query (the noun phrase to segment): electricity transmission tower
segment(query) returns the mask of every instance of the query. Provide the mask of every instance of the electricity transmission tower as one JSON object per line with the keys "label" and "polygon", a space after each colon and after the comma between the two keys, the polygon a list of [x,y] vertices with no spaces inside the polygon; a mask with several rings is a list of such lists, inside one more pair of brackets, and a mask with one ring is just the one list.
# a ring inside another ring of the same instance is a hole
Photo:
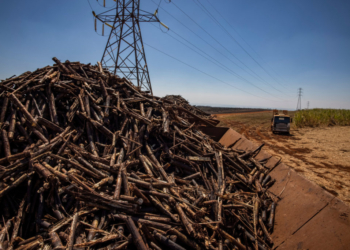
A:
{"label": "electricity transmission tower", "polygon": [[300,110],[301,110],[301,100],[302,92],[302,88],[299,88],[298,91],[298,99],[297,108],[295,109]]}
{"label": "electricity transmission tower", "polygon": [[307,103],[307,109],[309,109],[309,100]]}
{"label": "electricity transmission tower", "polygon": [[[96,18],[103,23],[102,31],[104,31],[104,25],[108,26],[111,30],[109,36],[101,61],[103,67],[107,68],[115,75],[129,79],[137,86],[141,89],[148,91],[153,95],[151,84],[145,52],[141,33],[140,22],[160,22],[156,15],[157,11],[153,14],[142,10],[140,10],[140,0],[116,0],[116,5],[115,7],[97,15],[93,12],[95,18],[95,30],[96,28]],[[167,28],[162,22],[161,24]]]}

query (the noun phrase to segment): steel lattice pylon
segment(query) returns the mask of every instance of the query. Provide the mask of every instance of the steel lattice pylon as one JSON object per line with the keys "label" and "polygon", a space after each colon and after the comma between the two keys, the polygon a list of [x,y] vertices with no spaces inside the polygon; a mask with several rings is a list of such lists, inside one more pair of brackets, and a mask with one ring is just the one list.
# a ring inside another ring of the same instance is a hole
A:
{"label": "steel lattice pylon", "polygon": [[299,88],[298,91],[298,99],[297,106],[297,110],[301,110],[301,100],[302,92],[302,88]]}
{"label": "steel lattice pylon", "polygon": [[141,89],[150,91],[153,95],[151,84],[142,38],[140,26],[140,22],[160,22],[156,15],[142,10],[140,10],[140,0],[116,0],[116,7],[100,14],[96,16],[102,22],[112,28],[101,61],[103,66],[109,69],[112,73],[121,77],[124,77],[130,80]]}

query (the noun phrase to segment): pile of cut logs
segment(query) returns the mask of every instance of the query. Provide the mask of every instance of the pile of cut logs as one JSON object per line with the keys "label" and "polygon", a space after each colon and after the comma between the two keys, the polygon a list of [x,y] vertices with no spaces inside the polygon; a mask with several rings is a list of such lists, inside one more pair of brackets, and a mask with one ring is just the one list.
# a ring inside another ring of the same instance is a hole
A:
{"label": "pile of cut logs", "polygon": [[193,122],[198,122],[198,117],[202,118],[206,120],[210,123],[211,123],[211,126],[216,126],[220,121],[216,119],[213,115],[209,114],[198,108],[189,104],[189,102],[181,96],[179,95],[167,95],[162,99],[166,101],[170,101],[174,104],[184,109],[185,110],[181,116],[183,118]]}
{"label": "pile of cut logs", "polygon": [[[212,126],[212,121],[197,115],[172,101],[152,96],[132,85],[130,81],[112,75],[99,64],[95,66],[66,61],[62,64],[57,58],[53,58],[56,64],[17,76],[0,82],[0,125],[1,131],[0,154],[0,249],[166,249],[271,249],[273,243],[270,234],[273,230],[276,198],[268,189],[274,182],[263,162],[253,158],[261,147],[253,151],[243,152],[224,147],[199,131],[199,125]],[[193,123],[183,117],[197,118]]]}

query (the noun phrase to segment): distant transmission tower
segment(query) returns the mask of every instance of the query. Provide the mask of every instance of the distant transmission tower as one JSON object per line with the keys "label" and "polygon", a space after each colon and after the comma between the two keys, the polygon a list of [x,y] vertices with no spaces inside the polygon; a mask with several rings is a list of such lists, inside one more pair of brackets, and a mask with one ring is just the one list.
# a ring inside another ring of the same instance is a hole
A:
{"label": "distant transmission tower", "polygon": [[309,100],[307,103],[307,109],[309,109]]}
{"label": "distant transmission tower", "polygon": [[302,92],[302,88],[299,88],[298,91],[298,99],[297,108],[295,109],[300,110],[301,110],[301,100]]}
{"label": "distant transmission tower", "polygon": [[95,18],[95,31],[96,29],[96,18],[103,23],[102,32],[104,32],[104,25],[108,26],[111,30],[109,36],[101,61],[103,66],[109,69],[114,74],[131,80],[136,86],[153,94],[151,84],[145,52],[140,27],[140,22],[160,22],[164,27],[168,28],[158,20],[157,14],[158,8],[154,14],[141,10],[140,9],[140,0],[114,0],[117,6],[97,15],[93,12]]}

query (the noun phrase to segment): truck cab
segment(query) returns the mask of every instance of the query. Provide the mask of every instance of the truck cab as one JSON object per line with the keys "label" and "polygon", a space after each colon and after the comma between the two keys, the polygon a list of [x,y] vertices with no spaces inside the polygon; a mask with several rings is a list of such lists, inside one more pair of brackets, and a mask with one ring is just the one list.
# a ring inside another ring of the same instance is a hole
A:
{"label": "truck cab", "polygon": [[280,132],[286,133],[290,134],[290,125],[292,121],[292,119],[284,109],[283,114],[279,114],[279,112],[275,110],[274,109],[273,116],[273,117],[271,121],[271,130],[273,133]]}

